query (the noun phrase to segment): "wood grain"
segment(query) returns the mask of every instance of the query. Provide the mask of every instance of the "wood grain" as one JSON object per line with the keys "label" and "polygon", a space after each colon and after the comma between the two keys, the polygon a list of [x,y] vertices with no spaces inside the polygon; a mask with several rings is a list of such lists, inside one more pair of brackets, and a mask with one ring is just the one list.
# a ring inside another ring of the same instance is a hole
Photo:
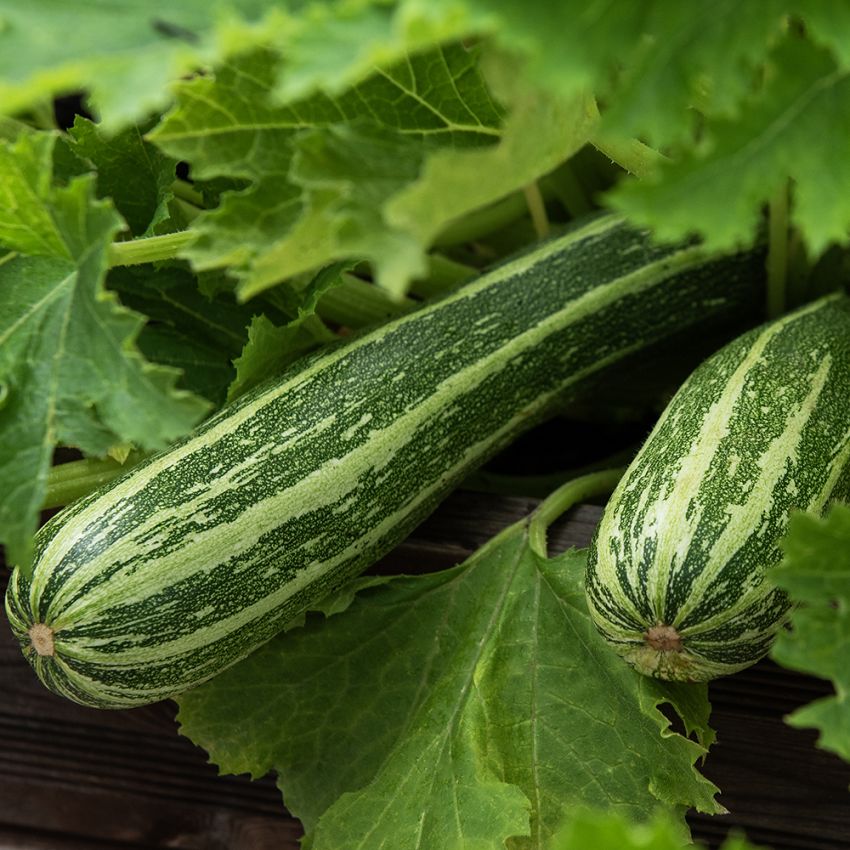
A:
{"label": "wood grain", "polygon": [[[201,751],[178,734],[171,702],[125,711],[104,712],[77,706],[46,691],[31,673],[4,623],[0,641],[0,850],[158,850],[165,847],[205,850],[297,850],[301,826],[284,810],[272,776],[253,783],[244,777],[218,776]],[[743,673],[712,683],[711,694],[718,739],[703,772],[724,790],[721,799],[731,814],[712,818],[694,814],[690,819],[694,835],[714,847],[730,829],[745,829],[751,839],[780,850],[850,850],[850,766],[813,747],[814,733],[788,728],[781,718],[796,707],[831,692],[827,684],[763,662]],[[420,572],[447,567],[462,560],[496,532],[527,513],[537,503],[531,499],[460,493],[453,496],[404,543],[374,568],[377,573]],[[589,505],[576,508],[550,531],[550,551],[587,545],[601,509]]]}

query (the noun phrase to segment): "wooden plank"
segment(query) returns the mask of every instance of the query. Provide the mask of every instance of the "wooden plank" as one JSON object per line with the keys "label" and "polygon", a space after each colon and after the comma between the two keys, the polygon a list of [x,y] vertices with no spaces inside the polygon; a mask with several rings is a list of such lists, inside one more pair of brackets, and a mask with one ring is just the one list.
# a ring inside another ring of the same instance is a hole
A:
{"label": "wooden plank", "polygon": [[[164,703],[133,710],[105,712],[80,707],[51,694],[40,685],[21,656],[6,627],[0,635],[0,850],[153,850],[168,847],[226,850],[297,850],[301,827],[284,810],[272,777],[250,783],[246,777],[218,776],[202,751],[177,734],[174,704]],[[715,846],[731,828],[744,828],[752,839],[781,850],[832,850],[850,847],[850,766],[812,746],[814,734],[786,726],[781,719],[792,709],[830,691],[828,685],[763,662],[745,672],[712,684],[713,720],[720,738],[703,771],[723,789],[722,801],[731,814],[713,818],[695,815],[690,818],[694,835]],[[377,573],[420,572],[448,567],[464,559],[493,534],[533,509],[535,500],[460,492],[451,498],[404,543],[374,568]],[[588,544],[601,509],[581,505],[550,531],[550,551]]]}

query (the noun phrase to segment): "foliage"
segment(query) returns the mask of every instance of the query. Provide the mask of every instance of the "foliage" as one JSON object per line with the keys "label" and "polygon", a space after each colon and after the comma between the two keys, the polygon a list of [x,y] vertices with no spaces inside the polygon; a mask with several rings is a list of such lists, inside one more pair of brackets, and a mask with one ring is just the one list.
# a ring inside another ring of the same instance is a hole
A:
{"label": "foliage", "polygon": [[[759,3],[577,0],[379,0],[304,3],[255,0],[65,4],[0,0],[0,427],[0,538],[12,562],[26,568],[55,446],[71,445],[92,458],[160,449],[185,434],[205,415],[339,334],[410,307],[404,293],[445,289],[445,269],[457,280],[594,206],[614,208],[664,239],[699,236],[710,249],[748,244],[764,226],[764,205],[771,205],[772,286],[798,285],[806,266],[823,255],[832,286],[839,281],[850,224],[847,161],[837,153],[850,142],[850,8],[827,0],[763,0]],[[579,585],[581,553],[547,559],[529,548],[524,524],[510,530],[453,572],[363,587],[326,621],[315,615],[220,678],[181,699],[184,729],[230,771],[278,769],[288,802],[304,819],[316,848],[354,846],[352,828],[365,823],[400,848],[415,828],[430,836],[444,829],[466,847],[531,847],[678,846],[672,829],[578,816],[554,838],[564,809],[596,803],[635,816],[658,804],[714,810],[710,786],[691,767],[710,740],[704,694],[637,679],[602,651],[587,620]],[[791,722],[821,729],[821,745],[850,758],[848,685],[837,648],[846,644],[848,510],[837,507],[826,522],[795,518],[777,582],[803,603],[773,654],[782,663],[833,679],[836,695],[797,712]],[[86,112],[66,133],[55,126],[52,98],[80,94]],[[671,702],[702,743],[672,733],[657,707]],[[373,646],[390,639],[400,650],[382,666],[374,664]],[[391,295],[380,304],[365,293],[374,281]],[[105,480],[95,461],[86,461],[84,480]]]}
{"label": "foliage", "polygon": [[[77,215],[100,215],[102,231],[87,268],[89,297],[116,322],[118,305],[99,301],[104,265],[186,259],[196,275],[219,269],[234,279],[239,300],[253,299],[239,337],[246,350],[230,397],[331,336],[291,298],[277,316],[258,293],[305,291],[294,283],[334,262],[370,262],[368,274],[397,297],[429,272],[428,250],[466,227],[463,221],[558,169],[557,196],[569,212],[602,199],[667,238],[697,232],[713,247],[747,243],[759,226],[760,209],[793,182],[792,220],[812,256],[845,239],[850,213],[833,151],[847,134],[846,33],[850,16],[827,3],[774,0],[750,7],[726,1],[708,11],[659,0],[614,7],[606,3],[482,3],[477,0],[272,4],[240,0],[210,10],[207,4],[122,3],[120,14],[101,3],[65,13],[39,0],[28,4],[0,3],[0,103],[25,121],[3,124],[5,223],[0,222],[0,244],[19,255],[5,267],[8,325],[17,340],[4,348],[3,384],[10,393],[34,359],[70,360],[55,345],[27,356],[21,328],[32,327],[29,298],[13,294],[32,257],[69,259],[57,222],[64,192],[76,194]],[[30,458],[14,475],[14,496],[0,496],[0,537],[24,563],[52,447],[62,441],[102,455],[110,443],[134,442],[153,449],[189,428],[204,409],[197,395],[220,404],[234,375],[228,361],[240,354],[184,333],[155,308],[137,344],[148,360],[186,370],[182,384],[196,396],[173,395],[168,372],[149,370],[133,352],[130,384],[158,375],[146,391],[89,375],[73,389],[99,430],[53,427],[50,399],[72,385],[56,366],[48,369],[58,390],[42,392],[40,413],[9,403],[4,408],[0,437],[10,456]],[[32,130],[26,122],[50,125],[45,98],[84,89],[99,124],[80,117],[68,135]],[[590,143],[643,179],[590,180],[584,167],[570,175],[570,158]],[[143,320],[122,312],[121,346],[129,353]],[[86,310],[66,310],[70,337],[88,337]],[[177,159],[187,162],[194,185],[173,179]],[[158,419],[144,435],[131,425]],[[546,227],[540,206],[534,212],[538,231]],[[638,135],[655,145],[656,151],[633,140]],[[125,418],[107,413],[121,405]]]}
{"label": "foliage", "polygon": [[[661,803],[680,814],[690,805],[709,812],[722,811],[713,798],[714,787],[692,767],[711,741],[705,687],[663,683],[639,676],[611,653],[589,619],[584,599],[585,552],[572,550],[550,560],[533,546],[533,518],[507,529],[454,570],[414,577],[401,576],[377,583],[369,578],[352,600],[350,590],[328,619],[312,613],[303,627],[286,632],[231,669],[179,698],[181,731],[207,750],[222,771],[260,776],[274,769],[288,808],[303,820],[312,850],[343,850],[390,845],[400,850],[422,846],[496,847],[545,848],[565,811],[577,806],[606,806],[634,819]],[[701,744],[673,732],[658,705],[668,702]]]}
{"label": "foliage", "polygon": [[771,575],[776,584],[787,591],[794,600],[801,603],[792,616],[792,630],[781,635],[772,652],[774,659],[785,666],[831,680],[836,695],[821,699],[794,712],[787,720],[792,726],[815,727],[820,731],[819,745],[850,761],[850,677],[845,659],[850,651],[850,507],[836,504],[824,520],[801,514],[792,518],[785,544],[786,560]]}

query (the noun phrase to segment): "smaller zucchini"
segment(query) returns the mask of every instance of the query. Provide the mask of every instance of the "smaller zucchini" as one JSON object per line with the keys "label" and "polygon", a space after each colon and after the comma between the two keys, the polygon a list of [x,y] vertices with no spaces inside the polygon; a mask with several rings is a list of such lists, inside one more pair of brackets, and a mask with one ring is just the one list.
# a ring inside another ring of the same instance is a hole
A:
{"label": "smaller zucchini", "polygon": [[741,336],[702,364],[675,395],[607,504],[589,553],[586,588],[590,612],[600,632],[638,672],[664,679],[700,681],[731,673],[753,664],[767,652],[791,605],[785,594],[765,580],[765,572],[781,560],[781,541],[792,511],[820,513],[831,500],[850,498],[850,299],[835,294]]}

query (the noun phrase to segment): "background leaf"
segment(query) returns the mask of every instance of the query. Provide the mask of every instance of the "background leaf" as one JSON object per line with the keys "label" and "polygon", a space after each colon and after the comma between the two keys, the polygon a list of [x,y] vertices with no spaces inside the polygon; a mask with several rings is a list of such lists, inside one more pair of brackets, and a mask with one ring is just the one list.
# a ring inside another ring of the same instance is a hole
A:
{"label": "background leaf", "polygon": [[58,442],[74,445],[91,454],[104,454],[114,442],[129,441],[145,449],[159,449],[190,429],[208,408],[202,400],[174,389],[177,372],[146,363],[133,345],[144,318],[124,308],[103,287],[107,248],[123,223],[109,203],[96,200],[92,176],[77,177],[61,188],[51,186],[53,134],[37,134],[22,137],[13,145],[0,145],[0,184],[8,193],[9,204],[0,209],[0,240],[32,256],[8,255],[0,265],[0,383],[5,401],[0,409],[0,479],[5,483],[0,499],[0,524],[10,563],[27,566],[54,446]]}
{"label": "background leaf", "polygon": [[[640,822],[630,821],[618,813],[587,809],[570,816],[550,845],[549,850],[626,850],[686,850],[692,848],[699,850],[703,845],[694,845],[684,840],[676,823],[662,811],[657,811],[651,819]],[[724,841],[719,850],[758,850],[743,837],[733,835]]]}
{"label": "background leaf", "polygon": [[612,205],[640,224],[652,227],[660,239],[673,239],[696,233],[703,237],[708,248],[720,250],[752,241],[760,218],[761,207],[792,179],[795,202],[792,217],[814,255],[820,254],[831,241],[846,242],[850,219],[850,203],[841,188],[850,178],[850,163],[833,153],[850,144],[850,75],[836,67],[830,53],[796,37],[789,37],[772,53],[766,85],[737,119],[707,124],[704,142],[695,150],[659,167],[656,175],[646,180],[625,182],[608,197]]}
{"label": "background leaf", "polygon": [[276,104],[272,96],[277,73],[277,59],[266,50],[247,54],[220,69],[216,77],[195,79],[178,88],[178,106],[152,134],[152,139],[171,154],[189,161],[195,176],[204,179],[225,176],[252,180],[250,189],[225,195],[221,207],[196,221],[197,241],[184,253],[198,269],[233,266],[242,279],[240,291],[245,298],[287,277],[353,256],[370,258],[403,283],[424,271],[423,247],[386,224],[381,210],[386,199],[417,177],[425,154],[436,147],[488,144],[497,139],[501,116],[477,68],[477,51],[452,44],[374,71],[371,76],[339,96],[316,95],[291,104]]}
{"label": "background leaf", "polygon": [[169,102],[168,83],[214,59],[227,47],[249,38],[247,22],[257,22],[270,6],[262,0],[229,0],[226,6],[244,16],[241,24],[233,17],[224,15],[222,5],[204,0],[181,0],[180,4],[163,0],[127,0],[119,4],[96,2],[77,2],[72,5],[38,0],[22,3],[12,0],[0,0],[0,102],[4,111],[12,114],[54,95],[89,90],[92,103],[110,131],[145,117],[149,111],[162,108]]}

